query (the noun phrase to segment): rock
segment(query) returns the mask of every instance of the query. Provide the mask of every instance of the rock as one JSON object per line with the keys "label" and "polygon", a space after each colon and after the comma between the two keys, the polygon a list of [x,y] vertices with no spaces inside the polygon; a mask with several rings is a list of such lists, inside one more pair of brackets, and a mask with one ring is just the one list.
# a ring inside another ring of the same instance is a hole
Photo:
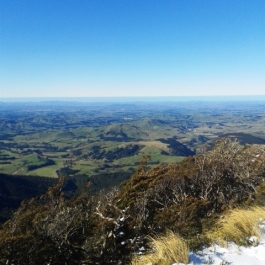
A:
{"label": "rock", "polygon": [[247,239],[248,244],[255,247],[259,245],[259,239],[255,236],[251,236],[251,237]]}

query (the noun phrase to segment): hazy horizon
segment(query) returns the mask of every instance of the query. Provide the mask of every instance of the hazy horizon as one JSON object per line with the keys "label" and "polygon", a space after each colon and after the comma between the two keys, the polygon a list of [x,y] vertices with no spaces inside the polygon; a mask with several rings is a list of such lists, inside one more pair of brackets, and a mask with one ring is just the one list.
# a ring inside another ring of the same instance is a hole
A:
{"label": "hazy horizon", "polygon": [[222,102],[229,101],[265,101],[265,95],[250,95],[252,96],[246,95],[234,95],[232,96],[184,96],[168,97],[164,96],[158,97],[12,97],[0,98],[0,102],[58,102],[56,101],[65,102],[81,102],[79,103],[86,102],[122,102],[126,103],[133,102],[167,102],[190,101],[224,101]]}

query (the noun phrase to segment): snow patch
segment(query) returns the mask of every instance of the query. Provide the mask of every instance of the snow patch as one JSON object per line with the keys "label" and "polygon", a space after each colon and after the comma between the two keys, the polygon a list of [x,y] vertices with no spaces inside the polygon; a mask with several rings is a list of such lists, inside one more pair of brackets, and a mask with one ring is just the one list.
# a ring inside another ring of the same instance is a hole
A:
{"label": "snow patch", "polygon": [[[261,240],[257,246],[253,246],[247,247],[239,246],[234,243],[228,243],[227,249],[219,246],[220,245],[215,245],[211,247],[205,248],[202,250],[195,253],[191,252],[189,255],[190,264],[189,262],[188,265],[206,265],[204,264],[218,265],[265,265],[265,235],[264,233]],[[249,240],[257,240],[255,236],[249,238]],[[171,265],[180,265],[175,263]]]}

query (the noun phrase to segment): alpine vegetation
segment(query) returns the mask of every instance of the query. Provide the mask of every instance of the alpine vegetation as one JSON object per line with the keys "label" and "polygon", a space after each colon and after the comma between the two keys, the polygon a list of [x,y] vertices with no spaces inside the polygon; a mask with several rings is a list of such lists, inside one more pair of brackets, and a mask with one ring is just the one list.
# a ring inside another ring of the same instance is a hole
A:
{"label": "alpine vegetation", "polygon": [[[82,193],[75,197],[66,199],[63,192],[64,178],[61,178],[57,184],[49,188],[48,192],[42,196],[22,203],[20,207],[7,222],[3,224],[0,230],[0,264],[28,265],[43,264],[65,265],[84,264],[90,265],[101,264],[107,265],[116,264],[169,264],[175,262],[188,263],[188,249],[194,250],[198,249],[203,245],[210,244],[218,239],[235,241],[243,244],[247,242],[244,237],[254,236],[259,237],[259,232],[256,228],[258,218],[264,218],[264,208],[255,207],[248,210],[242,210],[230,211],[234,208],[241,207],[247,208],[256,203],[264,207],[265,196],[263,183],[265,175],[264,161],[265,157],[264,147],[260,145],[250,145],[242,146],[235,140],[227,138],[222,138],[217,141],[212,149],[208,150],[207,146],[202,147],[199,154],[186,158],[178,163],[166,165],[161,164],[149,169],[148,163],[149,157],[145,156],[132,176],[119,187],[101,191],[95,194],[90,193],[90,182],[85,186]],[[233,235],[228,231],[234,230]]]}

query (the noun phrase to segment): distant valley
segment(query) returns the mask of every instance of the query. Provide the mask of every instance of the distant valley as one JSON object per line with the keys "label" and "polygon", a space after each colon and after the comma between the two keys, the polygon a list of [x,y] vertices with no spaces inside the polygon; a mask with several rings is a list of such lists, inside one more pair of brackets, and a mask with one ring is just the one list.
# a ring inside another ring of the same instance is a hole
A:
{"label": "distant valley", "polygon": [[150,166],[161,163],[172,163],[180,161],[185,157],[195,154],[203,144],[211,145],[216,138],[223,135],[235,137],[244,143],[250,143],[265,144],[264,131],[265,125],[264,102],[194,102],[167,102],[163,103],[139,102],[126,104],[122,103],[85,103],[57,102],[21,103],[0,103],[0,173],[15,175],[30,175],[56,178],[63,175],[70,176],[90,176],[101,174],[124,172],[129,174],[133,172],[141,159],[145,155],[150,155]]}

